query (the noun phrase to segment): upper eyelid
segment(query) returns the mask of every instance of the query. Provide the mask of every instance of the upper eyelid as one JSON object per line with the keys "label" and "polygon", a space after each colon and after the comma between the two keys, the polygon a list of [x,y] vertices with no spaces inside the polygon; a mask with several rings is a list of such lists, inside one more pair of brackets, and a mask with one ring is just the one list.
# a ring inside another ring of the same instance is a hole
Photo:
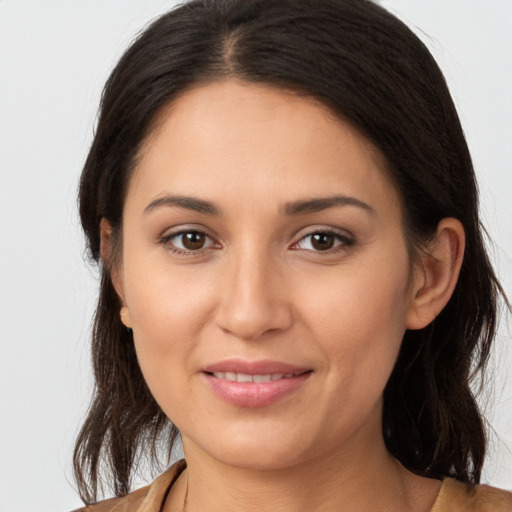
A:
{"label": "upper eyelid", "polygon": [[[300,239],[306,236],[318,233],[325,233],[336,234],[341,236],[346,235],[350,237],[355,237],[350,231],[342,228],[316,226],[309,228],[303,228],[295,233],[292,238],[298,237],[302,229],[306,229],[307,231],[301,234]],[[201,226],[197,227],[193,226],[177,227],[175,232],[172,228],[167,228],[161,236],[166,238],[180,235],[180,234],[192,232],[198,232],[206,235],[215,240],[216,236],[212,234],[210,230]],[[167,233],[170,229],[171,231]]]}
{"label": "upper eyelid", "polygon": [[[301,233],[300,229],[293,237],[295,241],[291,245],[292,247],[296,245],[306,237],[321,233],[328,234],[340,237],[354,240],[355,236],[350,232],[345,229],[325,226],[313,226],[315,227],[303,228],[307,231]],[[184,227],[177,227],[175,231],[171,229],[168,233],[164,232],[164,234],[159,237],[159,240],[169,240],[184,234],[193,232],[200,233],[208,237],[216,244],[220,244],[219,239],[206,228],[202,226],[194,227],[196,226],[186,226]]]}
{"label": "upper eyelid", "polygon": [[297,242],[308,236],[310,236],[319,233],[326,233],[343,237],[348,238],[355,239],[355,235],[349,231],[342,228],[316,226],[309,228],[305,228],[307,231],[301,233],[302,230],[299,230],[296,234],[294,238],[296,238]]}
{"label": "upper eyelid", "polygon": [[[170,244],[174,248],[167,248],[169,251],[178,255],[180,254],[184,256],[187,255],[191,256],[205,254],[205,251],[210,251],[213,249],[218,249],[219,242],[205,231],[197,229],[183,229],[175,231],[162,235],[158,240],[158,245],[165,245]],[[202,247],[196,250],[181,248],[171,243],[171,240],[190,232],[200,233],[206,236],[211,241],[211,245],[206,247]]]}
{"label": "upper eyelid", "polygon": [[193,232],[201,233],[213,239],[217,238],[212,234],[210,230],[203,226],[197,226],[192,225],[188,226],[186,224],[183,228],[180,224],[180,226],[174,226],[176,227],[166,228],[163,232],[159,237],[160,239],[167,238],[171,238],[177,236],[181,234]]}
{"label": "upper eyelid", "polygon": [[162,233],[156,241],[159,245],[161,244],[170,243],[171,240],[187,233],[199,233],[204,235],[211,240],[213,246],[201,248],[196,250],[191,250],[176,248],[180,251],[194,253],[198,253],[203,250],[208,250],[214,248],[220,244],[216,237],[211,234],[206,228],[202,227],[185,227],[181,228],[175,228],[177,229],[169,228]]}
{"label": "upper eyelid", "polygon": [[[297,241],[292,244],[292,248],[298,245],[307,238],[312,236],[316,234],[325,234],[333,236],[341,241],[343,246],[343,241],[347,245],[351,245],[355,242],[355,238],[351,235],[345,234],[340,233],[336,231],[323,230],[318,230],[302,235]],[[327,251],[317,251],[320,252],[329,252]]]}
{"label": "upper eyelid", "polygon": [[207,232],[195,229],[196,230],[182,230],[175,232],[170,233],[167,235],[165,235],[161,238],[168,240],[190,233],[198,233],[203,235],[209,239],[213,242],[218,244],[219,243],[216,239],[216,238],[212,236]]}

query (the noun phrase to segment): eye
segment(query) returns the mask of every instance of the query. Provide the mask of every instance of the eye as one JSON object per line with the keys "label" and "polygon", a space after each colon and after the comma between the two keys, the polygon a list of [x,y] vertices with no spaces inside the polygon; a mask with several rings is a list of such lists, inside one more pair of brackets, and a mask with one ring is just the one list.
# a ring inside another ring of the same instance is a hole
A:
{"label": "eye", "polygon": [[354,239],[344,234],[334,231],[324,230],[310,233],[304,236],[293,248],[318,252],[334,252],[353,245],[354,243]]}
{"label": "eye", "polygon": [[212,238],[202,231],[196,230],[182,230],[162,237],[161,242],[169,248],[172,252],[180,254],[188,254],[201,251],[201,250],[216,247],[217,245]]}

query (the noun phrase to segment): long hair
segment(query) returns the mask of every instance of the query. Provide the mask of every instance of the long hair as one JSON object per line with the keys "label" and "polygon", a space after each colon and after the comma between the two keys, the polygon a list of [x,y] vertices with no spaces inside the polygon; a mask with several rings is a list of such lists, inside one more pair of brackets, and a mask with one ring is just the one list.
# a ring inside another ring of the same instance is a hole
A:
{"label": "long hair", "polygon": [[101,266],[102,280],[91,340],[96,387],[88,415],[77,440],[74,455],[75,474],[83,501],[96,501],[102,481],[102,467],[109,476],[113,494],[120,496],[129,492],[134,469],[147,456],[152,467],[158,467],[159,447],[164,446],[164,464],[178,433],[151,396],[137,362],[132,336],[119,321],[120,301],[112,285],[109,269],[100,256],[100,219],[108,219],[120,246],[123,204],[129,180],[137,162],[138,151],[151,130],[156,115],[186,89],[195,84],[235,78],[242,81],[274,85],[316,98],[363,133],[382,153],[404,204],[406,237],[414,252],[435,233],[439,220],[452,216],[462,221],[468,242],[458,283],[450,301],[433,323],[419,331],[406,331],[395,368],[384,393],[383,432],[388,449],[405,467],[420,475],[436,478],[451,476],[466,482],[479,482],[486,446],[485,427],[470,386],[475,373],[485,368],[496,327],[497,303],[501,289],[486,254],[478,214],[477,189],[471,159],[456,110],[441,72],[425,45],[399,20],[370,0],[191,0],[156,20],[135,40],[114,69],[104,88],[97,130],[80,181],[80,215],[92,257]]}

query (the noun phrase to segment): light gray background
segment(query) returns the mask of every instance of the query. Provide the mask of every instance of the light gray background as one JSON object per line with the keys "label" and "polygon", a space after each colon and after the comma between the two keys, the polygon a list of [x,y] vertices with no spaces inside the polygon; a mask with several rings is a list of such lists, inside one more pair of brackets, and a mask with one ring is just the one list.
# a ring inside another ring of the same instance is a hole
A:
{"label": "light gray background", "polygon": [[[0,0],[0,450],[0,512],[68,510],[81,505],[71,485],[70,464],[73,440],[84,413],[92,386],[87,345],[97,285],[96,274],[83,261],[83,243],[77,220],[75,201],[78,176],[91,139],[102,84],[128,42],[148,21],[175,4],[167,0]],[[512,169],[512,0],[384,0],[380,3],[394,11],[420,34],[437,59],[445,73],[458,106],[480,180],[484,220],[496,244],[492,253],[505,288],[512,296]],[[512,490],[512,392],[510,330],[504,321],[496,361],[494,403],[485,400],[488,416],[501,441],[494,438],[484,480]]]}

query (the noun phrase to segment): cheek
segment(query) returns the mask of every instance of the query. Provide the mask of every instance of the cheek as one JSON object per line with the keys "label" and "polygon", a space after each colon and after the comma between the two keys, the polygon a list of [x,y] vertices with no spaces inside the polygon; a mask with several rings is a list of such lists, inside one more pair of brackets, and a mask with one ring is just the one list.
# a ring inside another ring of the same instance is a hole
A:
{"label": "cheek", "polygon": [[325,364],[337,370],[331,373],[333,379],[338,381],[337,385],[355,387],[359,382],[362,389],[369,389],[369,382],[375,380],[377,386],[384,386],[395,363],[405,330],[409,305],[408,282],[408,258],[383,257],[369,264],[339,270],[338,275],[331,275],[323,279],[317,279],[314,286],[304,287],[304,291],[299,293],[307,299],[301,309],[301,317],[325,353]]}
{"label": "cheek", "polygon": [[138,265],[136,260],[126,262],[126,299],[132,320],[135,346],[140,366],[150,388],[157,399],[165,391],[158,388],[167,385],[184,385],[194,365],[193,355],[206,321],[213,306],[212,297],[212,289],[217,285],[211,280],[201,278],[201,272],[192,272],[188,269],[149,263]]}

